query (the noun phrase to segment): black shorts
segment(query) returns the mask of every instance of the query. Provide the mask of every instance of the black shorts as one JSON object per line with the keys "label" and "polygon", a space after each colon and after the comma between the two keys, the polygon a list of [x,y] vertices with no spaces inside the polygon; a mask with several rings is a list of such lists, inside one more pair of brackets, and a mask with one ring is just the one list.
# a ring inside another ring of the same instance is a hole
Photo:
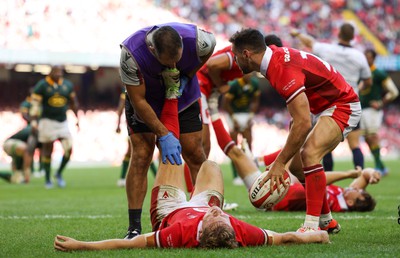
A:
{"label": "black shorts", "polygon": [[[178,114],[179,123],[180,129],[180,134],[188,133],[197,132],[202,130],[202,124],[200,110],[200,104],[196,101]],[[133,133],[143,133],[152,132],[150,128],[146,124],[139,120],[135,114],[135,111],[130,102],[128,95],[125,100],[125,111],[128,133],[130,135]]]}

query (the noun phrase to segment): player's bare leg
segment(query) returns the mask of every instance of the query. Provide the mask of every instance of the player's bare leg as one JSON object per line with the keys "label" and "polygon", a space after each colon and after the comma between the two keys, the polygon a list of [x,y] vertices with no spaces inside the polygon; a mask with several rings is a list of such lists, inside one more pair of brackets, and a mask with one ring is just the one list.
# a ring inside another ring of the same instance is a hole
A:
{"label": "player's bare leg", "polygon": [[128,201],[129,225],[128,233],[126,237],[131,238],[141,233],[141,216],[142,208],[147,189],[147,174],[152,158],[155,145],[155,137],[153,133],[136,133],[130,135],[131,147],[131,158],[128,173],[126,177],[126,192]]}
{"label": "player's bare leg", "polygon": [[183,133],[180,136],[180,141],[182,148],[182,155],[185,161],[189,167],[193,182],[196,182],[197,175],[202,163],[206,160],[206,156],[202,144],[202,131],[197,131],[199,132]]}
{"label": "player's bare leg", "polygon": [[222,194],[223,196],[224,192],[223,179],[221,170],[217,163],[214,162],[209,160],[206,160],[202,165],[199,171],[197,180],[195,185],[196,185],[195,189],[193,193],[193,196],[206,190],[214,190]]}
{"label": "player's bare leg", "polygon": [[342,141],[342,133],[340,128],[333,118],[325,116],[321,116],[318,120],[317,124],[313,128],[308,137],[300,153],[304,174],[305,174],[306,192],[307,199],[306,200],[306,219],[303,227],[298,230],[305,231],[309,229],[316,230],[320,225],[320,218],[322,213],[324,217],[324,224],[333,220],[326,199],[326,178],[324,170],[320,162],[323,156],[335,148]]}

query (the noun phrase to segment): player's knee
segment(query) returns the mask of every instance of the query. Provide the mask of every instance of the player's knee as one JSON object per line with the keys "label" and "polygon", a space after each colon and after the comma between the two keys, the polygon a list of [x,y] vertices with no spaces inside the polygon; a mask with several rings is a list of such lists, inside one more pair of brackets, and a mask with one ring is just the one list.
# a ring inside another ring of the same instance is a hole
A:
{"label": "player's knee", "polygon": [[315,150],[316,148],[305,147],[300,151],[300,155],[303,165],[306,166],[314,164],[319,163],[322,158],[322,155]]}
{"label": "player's knee", "polygon": [[214,174],[217,173],[221,173],[221,171],[219,166],[216,162],[209,160],[205,160],[202,164],[201,169],[208,173]]}
{"label": "player's knee", "polygon": [[202,163],[206,161],[206,156],[203,148],[201,147],[203,146],[198,146],[198,147],[189,151],[189,154],[187,150],[183,154],[185,161],[186,161],[191,164],[195,164],[200,166]]}
{"label": "player's knee", "polygon": [[62,139],[61,142],[64,152],[64,156],[69,157],[71,155],[72,151],[72,139],[68,139],[70,138],[66,139]]}

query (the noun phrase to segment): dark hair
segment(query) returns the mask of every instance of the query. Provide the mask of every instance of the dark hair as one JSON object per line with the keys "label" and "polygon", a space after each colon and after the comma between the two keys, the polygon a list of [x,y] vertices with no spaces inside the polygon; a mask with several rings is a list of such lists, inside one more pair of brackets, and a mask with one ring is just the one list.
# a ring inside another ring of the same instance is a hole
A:
{"label": "dark hair", "polygon": [[224,223],[217,222],[212,224],[208,227],[204,229],[200,237],[199,242],[199,247],[208,249],[221,248],[227,248],[232,249],[238,247],[238,242],[236,241],[236,237],[234,229],[230,226]]}
{"label": "dark hair", "polygon": [[377,57],[377,52],[375,50],[371,49],[367,49],[365,50],[365,54],[366,54],[370,53],[372,56],[375,61],[376,55]]}
{"label": "dark hair", "polygon": [[354,211],[365,212],[374,210],[376,203],[375,199],[367,192],[366,191],[362,191],[362,193],[361,193],[364,198],[364,199],[357,198],[355,201],[353,206],[349,206],[349,210]]}
{"label": "dark hair", "polygon": [[271,45],[275,45],[279,47],[283,47],[282,41],[281,40],[277,35],[273,34],[268,34],[270,35],[266,35],[264,39],[265,43],[267,46]]}
{"label": "dark hair", "polygon": [[249,49],[255,52],[255,53],[259,53],[263,51],[265,51],[266,47],[263,34],[257,30],[255,29],[241,29],[243,30],[237,32],[233,35],[231,36],[229,40],[235,47],[237,50],[241,51],[244,49]]}
{"label": "dark hair", "polygon": [[170,26],[163,26],[155,30],[155,31],[153,35],[153,42],[155,50],[158,56],[165,54],[170,57],[176,57],[178,54],[178,50],[182,48],[183,43],[182,42],[181,36],[179,34],[175,29]]}
{"label": "dark hair", "polygon": [[355,32],[353,25],[352,25],[349,23],[344,23],[340,28],[339,37],[343,40],[347,41],[351,41],[354,37],[354,30]]}

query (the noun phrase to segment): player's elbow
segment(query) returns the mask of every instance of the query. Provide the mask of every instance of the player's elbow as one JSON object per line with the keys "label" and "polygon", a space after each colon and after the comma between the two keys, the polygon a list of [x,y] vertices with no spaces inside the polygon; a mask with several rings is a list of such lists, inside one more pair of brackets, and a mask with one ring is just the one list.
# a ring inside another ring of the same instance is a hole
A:
{"label": "player's elbow", "polygon": [[367,79],[366,79],[362,82],[364,82],[363,88],[367,88],[371,86],[372,86],[372,78],[371,77]]}

